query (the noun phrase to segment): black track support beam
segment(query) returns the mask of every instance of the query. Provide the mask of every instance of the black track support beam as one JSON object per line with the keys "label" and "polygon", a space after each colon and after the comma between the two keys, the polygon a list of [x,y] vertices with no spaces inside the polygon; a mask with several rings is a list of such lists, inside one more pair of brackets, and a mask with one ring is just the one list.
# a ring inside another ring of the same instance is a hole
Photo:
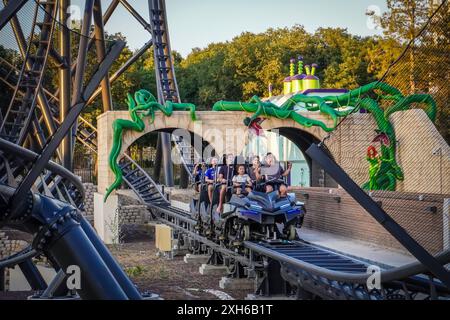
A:
{"label": "black track support beam", "polygon": [[28,0],[10,0],[3,10],[0,11],[0,30],[4,27],[17,12],[25,5]]}
{"label": "black track support beam", "polygon": [[306,152],[311,158],[321,165],[328,174],[354,198],[357,202],[401,244],[419,261],[432,273],[448,287],[450,288],[450,273],[428,252],[416,241],[393,219],[363,190],[358,186],[336,162],[332,160],[322,148],[313,143]]}
{"label": "black track support beam", "polygon": [[[105,35],[103,19],[102,14],[102,8],[100,0],[95,0],[94,3],[93,13],[94,21],[94,31],[96,42],[95,41],[96,46],[97,60],[100,63],[104,58],[106,54]],[[111,94],[111,87],[109,79],[108,72],[105,77],[101,82],[102,96],[103,112],[111,111],[113,106]]]}
{"label": "black track support beam", "polygon": [[142,296],[134,285],[122,269],[118,263],[108,250],[102,241],[97,236],[96,232],[90,224],[85,217],[79,214],[80,224],[83,230],[89,239],[92,244],[95,248],[122,289],[130,300],[141,300]]}
{"label": "black track support beam", "polygon": [[18,265],[24,275],[32,290],[44,290],[48,287],[45,281],[40,273],[38,269],[33,263],[31,259],[27,259]]}
{"label": "black track support beam", "polygon": [[[60,51],[62,58],[65,62],[59,69],[59,119],[62,124],[70,110],[71,104],[71,80],[70,63],[72,58],[71,55],[71,32],[66,26],[62,26],[59,31],[59,41]],[[70,170],[72,166],[72,151],[74,140],[71,135],[67,135],[62,142],[60,146],[61,163],[65,167]],[[68,10],[71,4],[71,0],[61,0],[59,9],[60,21],[66,21],[69,19]],[[53,134],[56,129],[51,133]]]}
{"label": "black track support beam", "polygon": [[41,153],[37,158],[33,167],[24,178],[22,182],[16,190],[12,202],[12,206],[24,200],[32,186],[50,160],[56,150],[65,136],[70,133],[71,128],[77,120],[87,101],[99,85],[111,66],[119,56],[125,46],[125,42],[121,41],[117,41],[112,47],[110,51],[107,55],[104,61],[100,64],[99,68],[86,87],[79,102],[72,107],[67,115],[65,120],[57,130],[50,141],[45,145]]}
{"label": "black track support beam", "polygon": [[104,300],[127,300],[127,297],[101,257],[92,244],[87,236],[83,231],[80,225],[73,227],[56,241],[51,247],[49,251],[54,257],[60,267],[64,270],[71,266],[78,266],[81,272],[81,289],[77,291],[81,298],[95,300],[99,299]]}

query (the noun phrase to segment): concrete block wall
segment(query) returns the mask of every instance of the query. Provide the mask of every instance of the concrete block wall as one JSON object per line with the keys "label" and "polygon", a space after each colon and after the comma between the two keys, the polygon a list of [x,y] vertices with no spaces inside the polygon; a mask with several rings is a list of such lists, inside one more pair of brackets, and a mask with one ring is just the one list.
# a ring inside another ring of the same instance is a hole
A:
{"label": "concrete block wall", "polygon": [[140,205],[129,205],[127,206],[119,206],[119,213],[121,221],[122,224],[127,225],[132,224],[137,225],[141,225],[149,221],[149,215],[146,206]]}
{"label": "concrete block wall", "polygon": [[97,186],[91,183],[87,183],[83,184],[85,188],[85,195],[84,210],[84,214],[88,220],[88,221],[93,222],[94,218],[94,195],[97,191]]}
{"label": "concrete block wall", "polygon": [[[396,152],[397,162],[404,172],[404,182],[398,181],[397,190],[402,192],[423,193],[450,194],[450,147],[423,110],[419,109],[393,113],[390,119],[396,135]],[[343,122],[337,130],[326,143],[334,158],[356,183],[360,185],[368,181],[369,164],[366,159],[367,149],[377,134],[375,130],[377,126],[373,116],[369,114],[354,114]]]}
{"label": "concrete block wall", "polygon": [[422,109],[416,109],[407,111],[394,113],[390,119],[395,129],[398,146],[397,154],[399,164],[403,169],[405,180],[397,186],[399,191],[437,193],[450,195],[450,147]]}
{"label": "concrete block wall", "polygon": [[141,225],[149,222],[150,218],[150,214],[146,206],[141,204],[140,201],[130,196],[128,196],[122,193],[119,193],[119,202],[118,207],[121,224],[128,225],[132,224],[133,225]]}
{"label": "concrete block wall", "polygon": [[335,160],[347,173],[357,183],[361,185],[368,180],[368,169],[369,165],[366,159],[367,153],[367,149],[377,134],[376,133],[377,125],[372,115],[356,113],[346,119],[339,127],[336,132],[332,133],[331,138],[326,143]]}

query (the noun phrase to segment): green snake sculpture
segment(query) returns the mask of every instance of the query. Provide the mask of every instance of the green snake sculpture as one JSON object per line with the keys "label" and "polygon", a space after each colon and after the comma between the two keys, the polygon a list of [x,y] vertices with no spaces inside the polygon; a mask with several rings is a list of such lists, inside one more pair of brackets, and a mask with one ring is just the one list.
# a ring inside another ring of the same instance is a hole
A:
{"label": "green snake sculpture", "polygon": [[174,111],[190,111],[192,121],[196,121],[196,113],[195,115],[196,106],[188,103],[175,103],[168,101],[163,105],[159,104],[154,96],[148,90],[140,90],[135,93],[134,97],[130,94],[127,95],[127,103],[130,116],[132,120],[116,119],[113,124],[113,145],[109,157],[109,165],[115,176],[115,181],[107,190],[104,199],[105,202],[112,192],[120,187],[123,181],[123,175],[122,170],[117,163],[122,147],[123,134],[125,130],[132,130],[138,132],[143,132],[145,129],[144,117],[150,117],[150,124],[154,123],[155,115],[155,111],[159,110],[166,116],[171,117]]}
{"label": "green snake sculpture", "polygon": [[[326,132],[330,132],[336,129],[339,119],[347,116],[361,109],[365,109],[373,115],[378,127],[378,135],[372,143],[381,141],[381,156],[374,147],[369,147],[367,159],[369,163],[369,181],[362,186],[367,190],[396,190],[396,180],[403,180],[403,173],[396,161],[396,142],[394,129],[389,119],[393,113],[410,109],[412,104],[425,105],[424,110],[430,119],[434,122],[436,118],[436,103],[430,95],[422,94],[416,94],[404,97],[398,89],[381,82],[375,82],[338,96],[321,97],[298,94],[289,98],[283,105],[279,106],[267,101],[263,101],[255,95],[248,103],[220,101],[213,106],[213,111],[245,111],[254,115],[244,119],[244,124],[249,127],[258,124],[262,117],[284,119],[291,119],[305,127],[318,126]],[[129,93],[127,103],[132,121],[119,119],[113,123],[113,146],[109,158],[109,165],[115,176],[115,182],[107,189],[105,201],[114,190],[120,187],[123,181],[122,171],[117,162],[122,148],[122,139],[124,130],[133,130],[139,132],[145,131],[144,117],[150,117],[150,124],[154,122],[155,116],[155,111],[159,110],[166,116],[170,117],[175,110],[190,111],[192,120],[196,120],[195,105],[186,103],[173,103],[169,101],[163,105],[159,104],[154,96],[146,90],[136,91],[134,99]],[[332,126],[327,126],[324,122],[307,117],[295,111],[294,107],[302,103],[307,111],[316,112],[318,111],[329,116],[333,121]],[[384,109],[380,106],[384,104],[389,101],[389,106]]]}
{"label": "green snake sculpture", "polygon": [[[245,125],[251,127],[262,117],[268,118],[273,117],[280,119],[291,119],[305,127],[317,126],[328,132],[335,130],[338,124],[339,119],[364,108],[373,115],[378,127],[379,134],[385,134],[389,143],[381,145],[381,156],[377,160],[370,158],[370,181],[362,186],[363,188],[373,190],[396,190],[396,180],[403,180],[403,173],[396,161],[395,153],[396,149],[394,128],[388,119],[393,113],[410,109],[412,104],[420,104],[425,106],[424,110],[433,123],[436,118],[436,103],[430,95],[422,94],[416,94],[404,97],[399,90],[385,83],[375,82],[341,95],[322,97],[297,94],[291,97],[280,107],[269,101],[263,101],[255,95],[248,103],[220,101],[213,106],[213,111],[245,111],[254,114],[243,121]],[[306,117],[295,111],[294,107],[300,103],[304,104],[307,111],[319,111],[329,116],[333,121],[333,125],[327,126],[324,122]],[[390,106],[384,109],[379,105],[389,101]]]}

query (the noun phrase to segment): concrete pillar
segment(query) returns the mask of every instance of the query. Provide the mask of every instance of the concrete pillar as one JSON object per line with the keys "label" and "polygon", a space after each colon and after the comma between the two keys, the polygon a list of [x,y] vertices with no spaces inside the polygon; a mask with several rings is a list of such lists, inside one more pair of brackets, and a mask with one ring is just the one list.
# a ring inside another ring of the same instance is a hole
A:
{"label": "concrete pillar", "polygon": [[106,202],[104,202],[104,195],[100,193],[94,193],[94,226],[98,234],[102,241],[106,244],[116,244],[119,242],[120,234],[119,222],[120,220],[118,214],[118,196],[114,194],[110,196]]}

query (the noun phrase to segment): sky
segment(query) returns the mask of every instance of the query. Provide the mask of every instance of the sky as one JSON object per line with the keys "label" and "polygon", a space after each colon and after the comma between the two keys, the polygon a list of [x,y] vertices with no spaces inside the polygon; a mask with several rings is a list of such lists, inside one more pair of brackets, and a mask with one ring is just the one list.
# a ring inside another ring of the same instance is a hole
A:
{"label": "sky", "polygon": [[[365,36],[381,34],[381,30],[376,30],[365,14],[368,8],[380,13],[386,10],[386,0],[241,0],[166,0],[167,12],[172,49],[178,51],[185,57],[196,47],[204,48],[210,43],[230,40],[246,31],[257,33],[263,32],[269,28],[291,27],[297,24],[303,25],[308,32],[313,32],[320,27],[338,27],[347,28],[350,33]],[[111,33],[120,32],[126,36],[130,49],[138,49],[151,38],[148,32],[137,22],[132,17],[120,4],[106,26],[106,30]],[[148,22],[148,0],[127,0]],[[72,5],[80,7],[73,10],[75,16],[76,10],[83,11],[82,0],[73,0]],[[102,0],[103,10],[107,8],[111,0]]]}

